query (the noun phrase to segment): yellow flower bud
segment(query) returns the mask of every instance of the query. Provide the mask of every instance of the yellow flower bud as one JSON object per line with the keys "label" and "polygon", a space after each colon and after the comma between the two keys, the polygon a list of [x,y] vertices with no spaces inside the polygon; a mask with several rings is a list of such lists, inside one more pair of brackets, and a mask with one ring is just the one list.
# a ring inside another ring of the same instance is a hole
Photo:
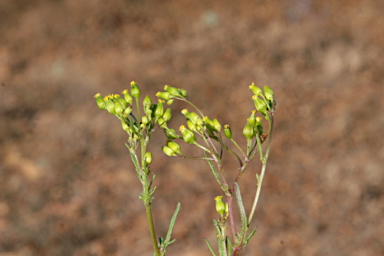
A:
{"label": "yellow flower bud", "polygon": [[147,125],[149,122],[149,120],[147,116],[142,116],[141,122],[142,124]]}
{"label": "yellow flower bud", "polygon": [[171,99],[172,97],[172,95],[168,92],[158,92],[157,91],[156,96],[162,99],[167,101]]}
{"label": "yellow flower bud", "polygon": [[182,134],[183,139],[186,143],[193,144],[195,143],[195,136],[193,132],[189,130],[183,125],[180,126],[180,131]]}
{"label": "yellow flower bud", "polygon": [[169,108],[164,112],[163,117],[164,121],[167,122],[170,120],[171,120],[172,116],[172,113],[170,108]]}
{"label": "yellow flower bud", "polygon": [[182,155],[181,151],[181,147],[175,142],[171,141],[169,142],[168,142],[167,146],[171,149],[172,149],[173,152],[177,154]]}
{"label": "yellow flower bud", "polygon": [[169,156],[176,156],[176,155],[173,151],[172,149],[167,146],[163,146],[162,149],[165,154]]}
{"label": "yellow flower bud", "polygon": [[159,99],[154,113],[155,117],[159,118],[163,116],[164,112],[164,101],[160,99]]}
{"label": "yellow flower bud", "polygon": [[269,86],[265,86],[263,87],[265,98],[271,101],[273,101],[274,92],[273,91]]}
{"label": "yellow flower bud", "polygon": [[262,90],[258,87],[253,84],[255,83],[252,83],[249,87],[252,91],[256,97],[261,94]]}
{"label": "yellow flower bud", "polygon": [[166,136],[169,139],[175,139],[180,138],[180,137],[174,129],[173,129],[168,128],[164,129]]}
{"label": "yellow flower bud", "polygon": [[223,201],[222,198],[224,196],[216,196],[214,199],[216,203],[215,205],[217,213],[218,212],[222,217],[223,215],[226,211],[226,206]]}
{"label": "yellow flower bud", "polygon": [[106,104],[104,99],[102,97],[100,93],[97,93],[94,97],[96,98],[96,102],[98,107],[100,108],[98,109],[104,110],[106,108]]}
{"label": "yellow flower bud", "polygon": [[146,152],[144,156],[144,160],[147,166],[151,164],[152,160],[152,156],[151,152]]}
{"label": "yellow flower bud", "polygon": [[183,89],[179,89],[181,88],[178,89],[181,95],[185,98],[187,98],[188,93],[187,90]]}
{"label": "yellow flower bud", "polygon": [[125,101],[129,104],[132,105],[133,101],[133,99],[131,95],[129,93],[127,89],[125,89],[122,93],[124,96]]}
{"label": "yellow flower bud", "polygon": [[221,130],[221,125],[217,119],[215,118],[212,122],[214,129],[218,132],[222,131]]}
{"label": "yellow flower bud", "polygon": [[115,105],[113,101],[111,100],[107,100],[106,103],[106,108],[109,113],[113,115],[117,114],[116,113],[115,109]]}
{"label": "yellow flower bud", "polygon": [[136,82],[133,81],[130,83],[131,87],[131,94],[134,98],[138,99],[140,97],[141,93],[141,92]]}
{"label": "yellow flower bud", "polygon": [[243,134],[247,139],[248,140],[254,137],[255,133],[254,131],[254,127],[247,122],[247,123],[244,128],[243,130]]}
{"label": "yellow flower bud", "polygon": [[232,134],[230,126],[227,124],[225,125],[224,126],[224,134],[228,139],[232,139]]}
{"label": "yellow flower bud", "polygon": [[123,113],[124,109],[122,105],[119,101],[116,101],[114,104],[114,106],[116,114],[121,115]]}
{"label": "yellow flower bud", "polygon": [[172,95],[170,96],[185,98],[180,92],[177,88],[169,86],[170,85],[165,85],[164,90],[169,93]]}

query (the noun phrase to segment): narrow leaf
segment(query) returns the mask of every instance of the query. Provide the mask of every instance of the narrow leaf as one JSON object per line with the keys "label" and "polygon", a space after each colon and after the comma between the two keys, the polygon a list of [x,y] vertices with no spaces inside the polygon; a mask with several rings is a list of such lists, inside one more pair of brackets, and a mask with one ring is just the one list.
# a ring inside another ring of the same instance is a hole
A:
{"label": "narrow leaf", "polygon": [[227,235],[226,238],[226,244],[227,252],[231,253],[232,251],[233,250],[231,241],[229,237]]}
{"label": "narrow leaf", "polygon": [[205,238],[205,240],[209,248],[211,253],[212,253],[213,256],[217,256],[216,255],[209,241]]}
{"label": "narrow leaf", "polygon": [[[137,159],[137,156],[134,154],[129,150],[130,155],[133,163],[135,167],[137,174],[140,180],[142,180],[141,177],[142,176],[141,173],[141,169],[139,163]],[[126,143],[127,148],[129,149],[128,145]]]}
{"label": "narrow leaf", "polygon": [[177,217],[178,214],[180,209],[181,204],[182,203],[178,202],[177,206],[173,215],[171,219],[169,228],[166,236],[165,243],[166,245],[170,244],[170,242],[169,242],[171,238],[172,233]]}
{"label": "narrow leaf", "polygon": [[242,201],[241,193],[240,188],[237,182],[234,183],[235,187],[235,193],[238,206],[240,214],[241,220],[241,227],[242,231],[241,238],[241,242],[243,242],[247,231],[248,229],[248,223],[246,214],[243,202]]}
{"label": "narrow leaf", "polygon": [[246,239],[244,243],[244,246],[248,244],[249,240],[253,237],[257,230],[257,227],[255,227],[251,233]]}

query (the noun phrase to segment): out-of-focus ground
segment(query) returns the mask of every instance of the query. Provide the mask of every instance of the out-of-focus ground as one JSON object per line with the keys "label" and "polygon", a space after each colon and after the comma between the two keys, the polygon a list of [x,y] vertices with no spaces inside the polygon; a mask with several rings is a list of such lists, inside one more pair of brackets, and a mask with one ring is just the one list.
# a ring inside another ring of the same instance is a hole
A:
{"label": "out-of-focus ground", "polygon": [[[324,255],[373,256],[384,255],[384,103],[383,99],[384,69],[384,1],[313,1],[309,0],[251,1],[181,1],[65,0],[59,1],[37,0],[1,0],[0,8],[0,256],[45,256],[152,255],[144,208],[138,197],[141,188],[125,147],[126,135],[116,118],[97,108],[93,97],[95,93],[120,93],[133,80],[137,81],[143,92],[152,96],[166,84],[187,89],[191,99],[209,116],[231,125],[235,138],[244,143],[241,132],[253,106],[248,85],[252,82],[260,86],[267,84],[274,89],[277,103],[276,124],[273,146],[259,206],[252,225],[260,227],[243,255]],[[215,241],[212,219],[217,218],[213,197],[221,193],[208,166],[204,161],[180,160],[167,157],[160,151],[164,141],[161,130],[149,148],[155,155],[151,170],[157,174],[154,207],[156,227],[159,235],[165,236],[169,220],[178,200],[183,203],[173,236],[177,241],[168,249],[169,255],[210,255],[203,238]],[[248,210],[255,190],[254,173],[261,167],[255,162],[241,185]],[[174,119],[169,125],[177,129],[184,119],[176,113],[186,105],[177,102],[174,106]],[[195,148],[183,144],[182,152],[194,154]],[[236,163],[228,161],[228,173],[237,169]]]}

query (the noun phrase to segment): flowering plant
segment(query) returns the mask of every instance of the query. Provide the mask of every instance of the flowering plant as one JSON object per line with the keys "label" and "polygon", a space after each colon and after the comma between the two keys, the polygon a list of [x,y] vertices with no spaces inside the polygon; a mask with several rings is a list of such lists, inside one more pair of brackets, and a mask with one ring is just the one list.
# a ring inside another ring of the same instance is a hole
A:
{"label": "flowering plant", "polygon": [[[173,157],[205,159],[223,193],[214,198],[216,210],[220,216],[213,221],[217,237],[217,248],[220,256],[233,255],[239,255],[240,251],[246,246],[256,231],[256,227],[249,231],[259,198],[264,177],[271,146],[276,102],[271,87],[265,86],[261,89],[253,84],[249,86],[253,94],[252,98],[255,108],[247,120],[242,133],[246,140],[246,145],[244,151],[232,137],[232,131],[229,125],[222,126],[216,118],[212,119],[203,114],[201,110],[188,99],[188,92],[184,89],[177,88],[166,85],[163,91],[157,92],[158,101],[155,105],[148,95],[143,99],[141,112],[139,100],[141,92],[136,82],[131,82],[131,91],[124,90],[121,96],[116,94],[103,97],[99,94],[95,95],[97,105],[101,109],[105,109],[120,120],[122,127],[128,134],[128,141],[127,146],[138,177],[143,187],[143,191],[140,196],[145,206],[155,256],[165,255],[167,246],[174,242],[171,238],[172,232],[180,207],[179,202],[173,216],[165,239],[160,238],[158,243],[153,220],[151,205],[156,187],[151,188],[156,175],[152,174],[149,167],[152,161],[152,154],[146,149],[152,134],[159,127],[164,130],[167,141],[162,150],[167,155]],[[262,165],[260,173],[255,173],[255,197],[250,211],[247,215],[243,202],[239,183],[249,164],[258,155]],[[174,129],[168,127],[167,123],[172,117],[171,109],[165,107],[172,104],[176,100],[182,101],[190,105],[194,110],[183,109],[181,113],[185,116],[186,124],[179,127],[180,134]],[[228,151],[236,160],[239,165],[235,179],[231,182],[226,179],[223,158],[224,150]],[[177,140],[182,140],[199,148],[202,152],[201,157],[190,157],[183,154]],[[236,230],[234,201],[236,201],[240,217],[240,230]],[[217,256],[210,242],[206,239],[207,244],[213,256]],[[265,130],[263,123],[268,124]],[[132,111],[135,104],[136,111]]]}

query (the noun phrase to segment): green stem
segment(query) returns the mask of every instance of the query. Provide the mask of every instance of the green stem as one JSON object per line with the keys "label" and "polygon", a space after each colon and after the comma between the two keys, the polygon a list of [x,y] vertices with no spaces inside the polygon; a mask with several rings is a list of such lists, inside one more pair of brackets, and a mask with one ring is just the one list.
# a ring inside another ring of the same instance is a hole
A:
{"label": "green stem", "polygon": [[[272,112],[270,117],[269,130],[268,135],[269,133],[269,139],[267,149],[265,155],[262,160],[262,164],[263,163],[260,177],[259,177],[257,186],[258,186],[250,214],[248,220],[248,226],[252,220],[253,216],[255,212],[258,201],[260,196],[263,179],[266,171],[266,168],[269,154],[271,146],[273,130],[274,120],[273,112]],[[261,155],[261,151],[260,149],[260,153]]]}
{"label": "green stem", "polygon": [[236,142],[236,140],[235,142],[232,138],[231,140],[233,144],[234,142],[234,144],[240,151],[243,155],[245,157],[246,156],[241,148]]}
{"label": "green stem", "polygon": [[[144,156],[145,156],[147,144],[142,134],[140,139],[141,159],[141,169],[143,180],[143,192],[144,196],[143,200],[146,211],[148,224],[149,224],[150,233],[153,246],[155,253],[156,256],[161,256],[161,254],[160,250],[158,246],[154,223],[153,218],[151,206],[150,186],[148,182],[148,178],[149,170],[146,169],[144,161]],[[139,113],[139,106],[137,103],[137,109]]]}
{"label": "green stem", "polygon": [[154,225],[152,213],[151,208],[151,203],[148,201],[147,200],[144,204],[146,209],[147,218],[149,225],[151,237],[152,242],[155,253],[156,256],[161,256],[160,250],[157,243],[157,239],[155,230]]}

